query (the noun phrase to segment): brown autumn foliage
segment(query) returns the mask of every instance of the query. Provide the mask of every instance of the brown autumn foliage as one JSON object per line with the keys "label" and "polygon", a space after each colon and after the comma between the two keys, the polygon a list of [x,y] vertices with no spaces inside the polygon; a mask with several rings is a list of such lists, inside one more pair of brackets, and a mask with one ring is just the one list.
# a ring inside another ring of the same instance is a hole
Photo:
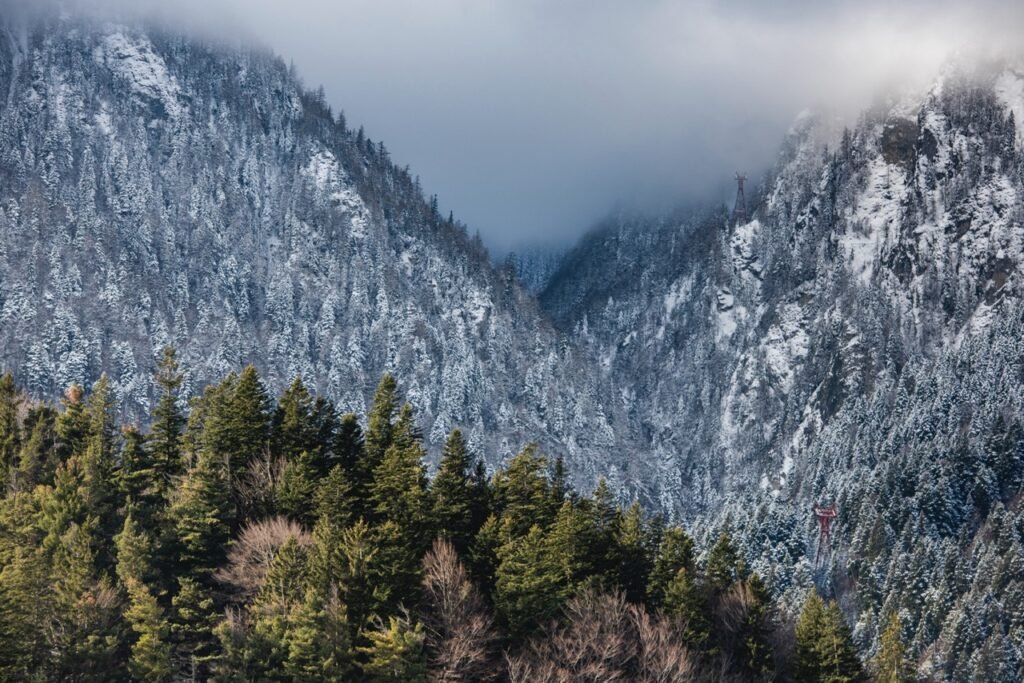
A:
{"label": "brown autumn foliage", "polygon": [[588,588],[567,603],[563,624],[550,627],[546,632],[528,642],[519,653],[507,656],[509,678],[512,683],[625,682],[655,683],[670,682],[686,683],[697,680],[696,666],[687,648],[680,643],[671,624],[663,617],[650,615],[641,605],[628,604],[621,592],[605,594]]}
{"label": "brown autumn foliage", "polygon": [[226,565],[215,573],[215,578],[228,586],[239,600],[247,601],[254,597],[263,585],[271,562],[278,549],[291,538],[295,538],[301,546],[310,546],[313,541],[312,536],[297,523],[286,518],[278,516],[250,523],[243,528],[228,554]]}
{"label": "brown autumn foliage", "polygon": [[495,654],[496,632],[481,595],[470,579],[452,544],[445,539],[437,539],[424,559],[424,606],[422,619],[427,633],[427,647],[432,659],[430,680],[447,683],[494,680],[498,667]]}

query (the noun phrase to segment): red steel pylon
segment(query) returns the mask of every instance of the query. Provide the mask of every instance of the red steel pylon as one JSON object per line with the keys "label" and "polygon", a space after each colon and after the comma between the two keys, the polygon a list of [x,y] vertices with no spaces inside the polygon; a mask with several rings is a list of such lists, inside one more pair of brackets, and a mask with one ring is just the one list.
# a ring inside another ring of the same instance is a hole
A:
{"label": "red steel pylon", "polygon": [[824,561],[831,553],[831,526],[832,522],[838,515],[838,508],[834,503],[827,506],[816,505],[813,509],[819,523],[819,537],[815,559],[815,567],[821,566]]}

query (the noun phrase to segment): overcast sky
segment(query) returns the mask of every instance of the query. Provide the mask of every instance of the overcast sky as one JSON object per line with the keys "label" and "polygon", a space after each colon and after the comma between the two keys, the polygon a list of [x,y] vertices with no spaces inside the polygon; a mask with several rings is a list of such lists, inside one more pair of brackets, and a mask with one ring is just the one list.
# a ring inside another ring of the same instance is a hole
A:
{"label": "overcast sky", "polygon": [[260,40],[297,65],[308,87],[323,85],[329,102],[376,140],[383,140],[398,163],[409,164],[427,192],[438,194],[443,210],[451,209],[497,253],[533,243],[568,243],[617,204],[653,207],[688,199],[727,199],[733,170],[760,171],[768,166],[796,112],[824,104],[847,112],[860,108],[882,87],[930,79],[950,49],[1011,44],[1024,28],[1013,2],[914,1],[901,3],[773,0],[382,0],[153,0],[153,6],[179,20],[184,17],[219,36]]}

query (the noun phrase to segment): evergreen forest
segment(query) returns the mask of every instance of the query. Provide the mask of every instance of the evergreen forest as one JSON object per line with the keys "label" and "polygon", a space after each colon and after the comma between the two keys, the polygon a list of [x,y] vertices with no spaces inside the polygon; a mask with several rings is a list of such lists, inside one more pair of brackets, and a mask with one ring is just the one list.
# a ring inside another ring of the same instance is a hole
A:
{"label": "evergreen forest", "polygon": [[0,472],[4,494],[0,513],[0,674],[4,680],[103,681],[704,681],[912,681],[895,613],[874,661],[860,662],[839,606],[811,591],[800,614],[791,619],[777,609],[763,579],[747,569],[725,528],[711,548],[698,548],[685,530],[616,500],[603,483],[587,496],[568,485],[562,463],[528,445],[493,474],[470,452],[460,431],[453,430],[432,475],[413,411],[390,374],[379,382],[368,416],[342,415],[297,379],[274,401],[252,365],[186,400],[175,351],[167,348],[154,378],[159,396],[147,428],[117,424],[118,409],[105,376],[88,391],[72,385],[59,405],[31,401],[8,374],[0,380]]}

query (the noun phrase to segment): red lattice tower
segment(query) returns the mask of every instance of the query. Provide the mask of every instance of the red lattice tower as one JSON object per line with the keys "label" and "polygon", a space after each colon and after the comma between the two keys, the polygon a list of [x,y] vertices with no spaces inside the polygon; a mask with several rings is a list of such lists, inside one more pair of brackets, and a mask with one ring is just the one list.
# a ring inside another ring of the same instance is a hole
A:
{"label": "red lattice tower", "polygon": [[823,562],[831,553],[831,526],[833,521],[838,515],[838,508],[834,503],[827,506],[816,505],[813,509],[814,513],[818,520],[819,524],[819,539],[815,559],[815,567],[820,566]]}
{"label": "red lattice tower", "polygon": [[739,225],[746,222],[747,214],[747,210],[744,191],[744,183],[747,177],[740,173],[736,173],[737,191],[733,215],[734,225]]}

